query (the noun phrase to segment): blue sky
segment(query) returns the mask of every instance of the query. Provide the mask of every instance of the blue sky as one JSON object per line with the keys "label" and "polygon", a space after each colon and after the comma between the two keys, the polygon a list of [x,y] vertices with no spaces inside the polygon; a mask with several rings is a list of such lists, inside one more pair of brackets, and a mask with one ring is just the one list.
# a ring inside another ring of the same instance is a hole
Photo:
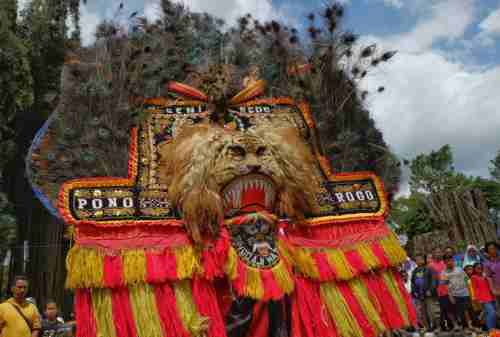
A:
{"label": "blue sky", "polygon": [[[381,85],[386,86],[386,92],[374,95],[367,101],[367,106],[388,143],[400,158],[411,158],[418,154],[449,144],[453,147],[457,169],[467,174],[488,176],[488,164],[500,147],[500,0],[342,0],[346,7],[344,28],[360,35],[363,43],[370,44],[375,42],[384,49],[397,50],[398,54],[390,62],[367,77],[361,85],[372,90]],[[261,20],[276,19],[297,25],[305,25],[305,14],[322,7],[324,0],[183,0],[193,11],[205,11],[223,18],[230,22],[235,20],[238,16],[249,12]],[[82,7],[82,30],[85,41],[90,44],[95,25],[101,20],[112,16],[119,4],[119,0],[88,0],[87,5]],[[157,15],[157,0],[124,0],[125,8],[131,12],[138,10],[150,18]]]}

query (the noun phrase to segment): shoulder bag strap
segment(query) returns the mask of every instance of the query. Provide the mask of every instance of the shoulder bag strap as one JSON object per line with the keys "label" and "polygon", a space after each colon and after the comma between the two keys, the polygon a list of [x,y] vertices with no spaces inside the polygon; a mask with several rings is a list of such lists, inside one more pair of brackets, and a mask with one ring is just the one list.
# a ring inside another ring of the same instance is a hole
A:
{"label": "shoulder bag strap", "polygon": [[10,303],[9,303],[19,314],[24,320],[28,326],[31,332],[32,330],[33,332],[33,323],[26,317],[22,311],[17,305]]}

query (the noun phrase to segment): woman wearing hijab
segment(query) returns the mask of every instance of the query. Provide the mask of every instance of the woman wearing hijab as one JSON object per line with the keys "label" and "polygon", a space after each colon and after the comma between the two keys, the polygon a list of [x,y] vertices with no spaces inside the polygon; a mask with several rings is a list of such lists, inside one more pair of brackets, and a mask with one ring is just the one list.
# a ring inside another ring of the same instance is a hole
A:
{"label": "woman wearing hijab", "polygon": [[482,263],[482,260],[479,251],[475,245],[468,245],[465,253],[464,256],[463,264],[464,268],[469,265],[474,265],[477,263]]}

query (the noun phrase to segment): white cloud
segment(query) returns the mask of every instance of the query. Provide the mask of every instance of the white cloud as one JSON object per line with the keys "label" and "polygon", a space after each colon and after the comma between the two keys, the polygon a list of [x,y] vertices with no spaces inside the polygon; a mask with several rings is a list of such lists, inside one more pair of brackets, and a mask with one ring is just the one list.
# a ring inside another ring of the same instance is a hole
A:
{"label": "white cloud", "polygon": [[401,8],[403,7],[403,3],[402,0],[383,0],[386,5],[389,6],[397,8]]}
{"label": "white cloud", "polygon": [[[181,2],[193,11],[198,12],[205,12],[221,18],[230,24],[235,22],[238,17],[251,13],[253,17],[262,21],[280,18],[282,15],[281,11],[274,8],[271,0],[220,0],[216,1],[196,0],[176,0],[177,2]],[[157,18],[159,11],[158,0],[147,0],[145,6],[144,11],[146,16],[149,18]]]}
{"label": "white cloud", "polygon": [[[464,32],[475,19],[474,1],[464,0],[439,1],[430,7],[430,15],[417,21],[415,27],[408,32],[383,38],[374,36],[365,38],[364,43],[377,42],[383,49],[398,50],[398,54],[390,62],[374,72],[363,85],[373,93],[379,85],[387,87],[383,93],[374,95],[368,102],[368,108],[372,113],[387,142],[401,158],[412,158],[421,153],[437,149],[446,144],[450,144],[454,150],[456,168],[466,174],[488,176],[488,164],[500,147],[500,97],[497,93],[500,83],[500,66],[487,66],[456,57],[457,50],[453,49],[446,51],[437,48],[436,42],[447,40],[463,41]],[[400,192],[407,193],[407,171]]]}
{"label": "white cloud", "polygon": [[475,14],[474,0],[445,0],[443,1],[434,1],[427,10],[427,14],[418,20],[414,28],[406,33],[400,34],[387,38],[388,42],[399,47],[401,50],[416,52],[424,50],[432,47],[434,43],[441,41],[451,41],[462,38],[467,28],[474,22]]}
{"label": "white cloud", "polygon": [[489,14],[479,25],[479,26],[483,32],[494,35],[500,35],[500,6],[499,8]]}

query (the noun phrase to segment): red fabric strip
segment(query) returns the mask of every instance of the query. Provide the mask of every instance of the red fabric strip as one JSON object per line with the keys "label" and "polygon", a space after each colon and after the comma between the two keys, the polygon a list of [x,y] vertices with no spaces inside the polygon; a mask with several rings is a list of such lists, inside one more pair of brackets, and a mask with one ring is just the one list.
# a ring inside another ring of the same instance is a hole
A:
{"label": "red fabric strip", "polygon": [[116,337],[137,337],[137,333],[135,324],[135,320],[130,302],[128,288],[122,287],[123,288],[114,289],[111,296],[112,302],[112,307],[113,319],[116,332]]}
{"label": "red fabric strip", "polygon": [[404,286],[404,283],[401,277],[400,273],[395,270],[390,270],[393,275],[397,283],[398,287],[399,290],[403,297],[408,311],[409,319],[411,325],[416,326],[417,319],[416,314],[416,312],[413,303],[410,297],[410,295]]}
{"label": "red fabric strip", "polygon": [[268,269],[266,270],[264,269],[260,271],[261,279],[263,284],[264,290],[264,297],[262,300],[264,301],[281,299],[284,295],[283,290],[279,286],[276,280],[272,271]]}
{"label": "red fabric strip", "polygon": [[382,267],[386,268],[390,266],[391,266],[391,264],[387,256],[386,255],[384,250],[380,244],[381,243],[375,242],[374,241],[371,245],[371,247],[372,251],[379,261],[381,263]]}
{"label": "red fabric strip", "polygon": [[208,337],[226,337],[226,332],[225,325],[221,313],[217,299],[215,290],[211,282],[204,279],[194,278],[192,285],[192,289],[193,299],[199,312],[201,315],[209,318],[209,322]]}
{"label": "red fabric strip", "polygon": [[321,252],[317,253],[314,253],[313,256],[314,259],[319,272],[321,282],[322,281],[327,281],[334,280],[338,277],[332,265],[328,262],[328,258],[326,254]]}
{"label": "red fabric strip", "polygon": [[95,318],[92,306],[91,293],[89,289],[77,289],[75,292],[75,301],[74,305],[76,320],[77,330],[76,337],[97,337],[97,330]]}
{"label": "red fabric strip", "polygon": [[356,320],[363,333],[363,337],[372,337],[377,336],[372,326],[366,317],[361,307],[357,301],[351,290],[345,282],[342,282],[337,285],[339,289],[347,303],[351,312]]}
{"label": "red fabric strip", "polygon": [[104,273],[104,284],[106,288],[116,288],[124,286],[123,273],[123,264],[122,257],[118,255],[110,256],[106,255],[104,258],[104,267],[103,265]]}
{"label": "red fabric strip", "polygon": [[168,280],[177,280],[176,265],[176,260],[175,255],[168,248],[161,253],[155,252],[146,252],[146,282],[154,284],[162,283]]}
{"label": "red fabric strip", "polygon": [[351,266],[355,276],[361,273],[369,271],[369,269],[365,263],[364,262],[362,258],[356,250],[349,250],[344,253],[345,256],[347,260]]}
{"label": "red fabric strip", "polygon": [[244,296],[245,292],[246,280],[247,276],[246,275],[246,265],[241,261],[240,261],[238,257],[237,264],[237,275],[235,279],[233,281],[233,286],[239,296]]}
{"label": "red fabric strip", "polygon": [[154,286],[154,290],[156,302],[156,306],[158,310],[158,313],[162,323],[163,333],[164,337],[191,337],[188,331],[184,327],[177,309],[176,299],[175,294],[170,284],[164,282],[163,284]]}
{"label": "red fabric strip", "polygon": [[296,331],[292,332],[292,336],[313,337],[337,337],[337,332],[334,324],[324,304],[321,299],[319,287],[318,283],[308,279],[296,278],[296,288],[292,303],[292,326]]}
{"label": "red fabric strip", "polygon": [[253,313],[252,320],[247,337],[268,337],[269,323],[269,312],[267,302],[256,302],[253,309]]}
{"label": "red fabric strip", "polygon": [[398,329],[404,327],[405,323],[401,313],[399,311],[398,306],[388,289],[380,274],[370,273],[361,275],[363,281],[368,288],[370,296],[375,297],[372,301],[383,319],[385,325],[391,329]]}
{"label": "red fabric strip", "polygon": [[230,244],[229,236],[226,229],[222,229],[220,233],[220,237],[215,243],[215,247],[207,248],[203,249],[202,254],[202,263],[204,271],[204,275],[208,280],[212,280],[217,277],[224,277],[224,265],[227,259],[228,252]]}

